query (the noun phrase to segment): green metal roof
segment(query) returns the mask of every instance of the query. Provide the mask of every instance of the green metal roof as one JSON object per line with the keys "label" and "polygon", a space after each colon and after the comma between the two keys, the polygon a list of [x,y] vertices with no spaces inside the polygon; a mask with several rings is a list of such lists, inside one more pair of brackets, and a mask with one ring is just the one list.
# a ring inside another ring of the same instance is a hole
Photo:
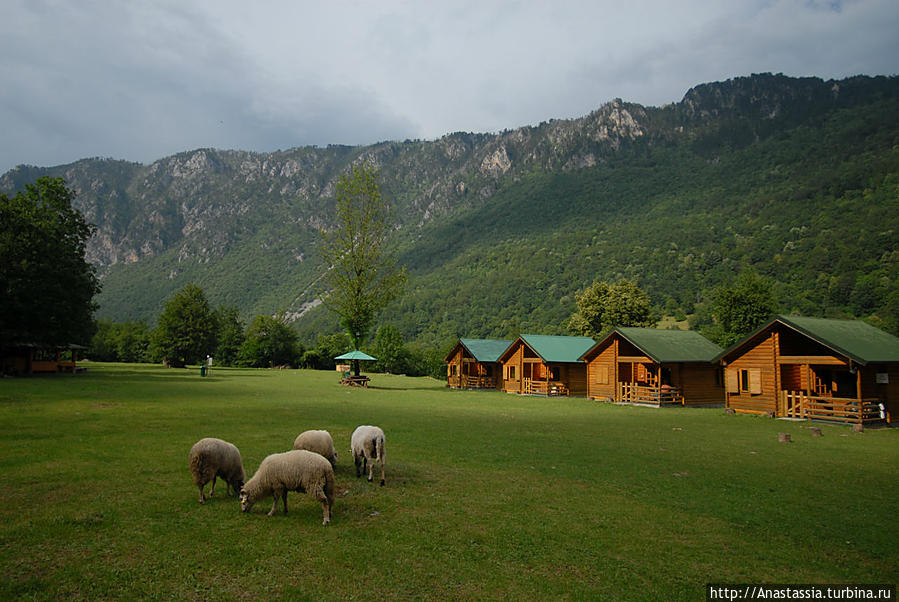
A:
{"label": "green metal roof", "polygon": [[722,348],[707,339],[695,331],[687,330],[669,330],[650,328],[624,327],[618,327],[596,346],[603,345],[608,339],[617,333],[631,343],[656,362],[661,363],[688,363],[693,362],[710,363],[722,352]]}
{"label": "green metal roof", "polygon": [[521,335],[520,338],[537,353],[540,358],[547,362],[570,363],[581,363],[580,357],[595,344],[594,338],[586,337],[539,335]]}
{"label": "green metal roof", "polygon": [[508,340],[479,339],[461,338],[460,342],[471,354],[478,362],[497,362],[499,358],[511,344],[514,341]]}
{"label": "green metal roof", "polygon": [[899,362],[899,338],[859,320],[844,320],[778,315],[764,329],[777,320],[826,346],[861,364]]}
{"label": "green metal roof", "polygon": [[721,347],[694,331],[690,330],[669,330],[645,328],[629,328],[623,327],[618,329],[622,336],[660,363],[677,362],[710,362],[722,351]]}

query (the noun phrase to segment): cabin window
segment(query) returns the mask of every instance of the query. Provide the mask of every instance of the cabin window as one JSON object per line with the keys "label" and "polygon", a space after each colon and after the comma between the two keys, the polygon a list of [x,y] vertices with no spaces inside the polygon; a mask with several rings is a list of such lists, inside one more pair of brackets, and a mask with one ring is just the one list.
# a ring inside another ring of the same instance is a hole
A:
{"label": "cabin window", "polygon": [[452,376],[456,376],[457,374],[457,365],[455,364],[450,364],[450,371],[449,375]]}
{"label": "cabin window", "polygon": [[515,380],[516,378],[516,371],[515,366],[508,366],[507,369],[507,373],[506,378],[509,380]]}
{"label": "cabin window", "polygon": [[761,370],[757,368],[751,368],[747,369],[728,369],[726,373],[727,389],[728,393],[748,393],[751,395],[757,395],[762,393],[761,378]]}
{"label": "cabin window", "polygon": [[597,384],[609,384],[609,367],[606,365],[601,365],[597,367]]}
{"label": "cabin window", "polygon": [[739,392],[754,395],[761,394],[761,375],[760,370],[756,368],[744,369],[739,370]]}
{"label": "cabin window", "polygon": [[749,370],[739,370],[739,392],[749,392]]}

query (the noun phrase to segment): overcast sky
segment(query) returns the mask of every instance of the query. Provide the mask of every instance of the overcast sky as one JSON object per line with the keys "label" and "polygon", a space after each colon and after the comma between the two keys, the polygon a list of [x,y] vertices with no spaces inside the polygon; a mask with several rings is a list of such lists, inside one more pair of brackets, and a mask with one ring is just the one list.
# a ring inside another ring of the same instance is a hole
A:
{"label": "overcast sky", "polygon": [[97,156],[149,163],[176,152],[204,147],[265,151],[317,144],[367,144],[381,140],[433,139],[454,131],[494,132],[551,119],[581,117],[614,98],[655,106],[678,101],[696,84],[763,72],[837,79],[857,74],[899,74],[899,0],[587,0],[372,0],[360,1],[134,0],[1,0],[0,19],[0,174],[19,164],[51,166]]}

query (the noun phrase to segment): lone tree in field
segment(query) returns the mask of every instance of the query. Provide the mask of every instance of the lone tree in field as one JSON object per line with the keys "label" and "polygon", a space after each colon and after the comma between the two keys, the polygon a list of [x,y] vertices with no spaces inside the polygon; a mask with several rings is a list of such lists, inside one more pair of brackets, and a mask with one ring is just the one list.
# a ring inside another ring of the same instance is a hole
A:
{"label": "lone tree in field", "polygon": [[165,364],[175,367],[183,367],[189,363],[196,363],[205,359],[206,355],[215,350],[217,325],[215,313],[211,309],[202,289],[194,284],[188,284],[166,302],[163,313],[159,317],[158,323],[151,336],[151,343],[155,355],[162,358]]}
{"label": "lone tree in field", "polygon": [[623,280],[610,286],[607,282],[594,281],[592,285],[583,291],[575,294],[577,309],[568,321],[568,328],[572,331],[584,336],[598,337],[605,334],[617,326],[645,327],[652,326],[651,304],[648,295],[631,280]]}
{"label": "lone tree in field", "polygon": [[51,346],[90,342],[96,327],[93,319],[94,297],[101,289],[94,268],[85,259],[85,243],[95,230],[72,205],[75,195],[61,178],[41,177],[11,197],[0,193],[0,309],[0,341],[5,344],[30,343]]}
{"label": "lone tree in field", "polygon": [[[382,197],[377,182],[376,169],[365,165],[354,165],[350,173],[340,176],[337,185],[337,224],[334,230],[324,232],[320,253],[328,269],[323,281],[328,289],[323,300],[326,306],[336,313],[354,348],[358,350],[369,335],[378,312],[401,293],[406,279],[405,269],[398,268],[394,256],[386,246],[392,228],[387,204]],[[359,375],[359,362],[354,361],[354,374]]]}

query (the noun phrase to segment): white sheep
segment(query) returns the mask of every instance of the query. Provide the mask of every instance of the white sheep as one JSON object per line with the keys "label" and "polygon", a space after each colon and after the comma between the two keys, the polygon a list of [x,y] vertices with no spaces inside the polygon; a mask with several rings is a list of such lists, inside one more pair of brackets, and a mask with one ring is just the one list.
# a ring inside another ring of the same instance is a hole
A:
{"label": "white sheep", "polygon": [[202,505],[205,501],[203,490],[205,484],[212,480],[212,486],[208,497],[213,497],[217,477],[222,478],[226,483],[227,494],[232,496],[231,489],[236,495],[244,483],[246,478],[240,453],[237,447],[230,443],[216,438],[203,438],[192,446],[189,455],[189,466],[194,482],[199,487],[199,501]]}
{"label": "white sheep", "polygon": [[319,454],[305,450],[293,450],[287,452],[272,454],[265,458],[254,475],[243,487],[240,492],[240,504],[242,512],[248,512],[256,501],[273,495],[273,505],[267,516],[273,516],[280,496],[283,500],[284,513],[287,514],[287,491],[305,492],[321,503],[323,512],[323,525],[329,525],[334,498],[334,472],[329,462]]}
{"label": "white sheep", "polygon": [[384,467],[385,463],[385,436],[383,430],[376,426],[364,425],[356,428],[351,437],[351,450],[353,455],[357,479],[366,471],[367,460],[371,460],[371,464],[368,468],[368,480],[370,483],[373,479],[374,460],[378,459],[381,470],[381,486],[385,485]]}
{"label": "white sheep", "polygon": [[336,467],[338,456],[337,452],[334,447],[333,440],[329,432],[325,430],[307,430],[299,435],[295,440],[293,447],[294,450],[307,450],[318,454],[322,456],[330,462],[332,467]]}

